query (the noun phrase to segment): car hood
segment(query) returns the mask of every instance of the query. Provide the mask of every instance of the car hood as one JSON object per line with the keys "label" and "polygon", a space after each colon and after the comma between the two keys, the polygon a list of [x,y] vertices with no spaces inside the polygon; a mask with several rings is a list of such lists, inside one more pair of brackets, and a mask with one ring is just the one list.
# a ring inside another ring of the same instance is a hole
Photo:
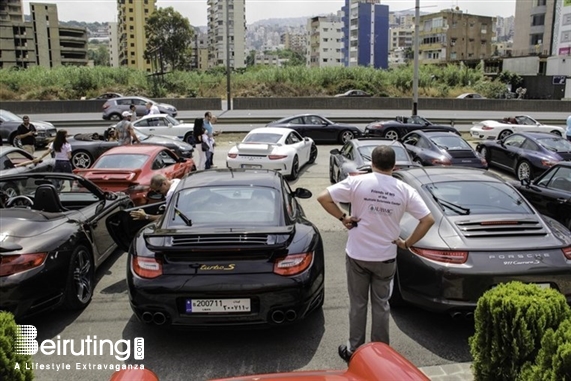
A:
{"label": "car hood", "polygon": [[168,109],[172,109],[176,110],[176,108],[172,105],[164,103],[157,103],[158,108],[159,107],[162,107]]}
{"label": "car hood", "polygon": [[37,130],[46,130],[55,129],[54,125],[51,123],[43,121],[33,121],[32,123],[36,129]]}
{"label": "car hood", "polygon": [[450,248],[466,249],[474,251],[491,250],[523,250],[560,247],[571,244],[571,238],[557,231],[551,220],[547,221],[538,215],[505,214],[500,216],[495,215],[455,216],[446,216],[442,218],[439,225],[432,228],[432,234],[436,233],[433,229],[437,228],[440,239]]}

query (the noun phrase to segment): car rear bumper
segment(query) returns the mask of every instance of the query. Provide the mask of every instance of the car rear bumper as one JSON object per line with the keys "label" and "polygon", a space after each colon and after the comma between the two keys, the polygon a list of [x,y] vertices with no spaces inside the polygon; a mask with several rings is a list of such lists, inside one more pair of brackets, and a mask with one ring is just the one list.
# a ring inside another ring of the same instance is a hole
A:
{"label": "car rear bumper", "polygon": [[253,169],[264,169],[277,171],[283,174],[288,174],[291,169],[289,161],[287,159],[271,161],[257,162],[247,160],[233,159],[227,159],[226,164],[227,168],[238,169],[244,168]]}
{"label": "car rear bumper", "polygon": [[[300,321],[323,303],[324,275],[313,268],[297,276],[283,277],[273,274],[256,274],[255,282],[245,283],[246,275],[204,275],[196,276],[164,275],[154,279],[144,279],[134,275],[129,263],[128,282],[131,306],[139,320],[147,324],[198,327],[233,326],[262,326],[283,325]],[[186,302],[190,299],[250,299],[251,311],[247,312],[217,313],[186,313]]]}

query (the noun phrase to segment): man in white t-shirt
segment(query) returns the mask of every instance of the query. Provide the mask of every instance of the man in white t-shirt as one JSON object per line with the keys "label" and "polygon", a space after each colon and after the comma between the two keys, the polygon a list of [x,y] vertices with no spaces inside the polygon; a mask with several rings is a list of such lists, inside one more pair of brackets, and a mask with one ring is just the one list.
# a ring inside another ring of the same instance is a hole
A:
{"label": "man in white t-shirt", "polygon": [[[174,179],[168,180],[165,176],[161,174],[157,174],[152,177],[150,185],[151,190],[160,193],[164,195],[165,197],[166,204],[168,204],[176,188],[181,180],[179,179]],[[136,220],[144,220],[154,221],[160,218],[161,215],[147,215],[143,209],[138,209],[130,212],[131,217],[132,217]]]}
{"label": "man in white t-shirt", "polygon": [[[365,342],[368,300],[371,293],[372,319],[371,341],[389,343],[389,323],[390,311],[389,300],[392,290],[392,282],[396,269],[397,246],[406,250],[422,238],[434,223],[432,215],[417,191],[407,184],[391,176],[395,163],[395,152],[390,146],[378,146],[372,152],[372,173],[358,176],[350,176],[344,180],[327,188],[317,199],[326,211],[339,220],[349,230],[346,248],[346,266],[348,290],[350,302],[349,320],[350,330],[348,344],[339,346],[339,356],[348,363],[355,350]],[[400,221],[405,212],[420,220],[417,227],[409,237],[403,240],[400,236]],[[339,207],[338,203],[350,203],[353,215],[349,216]]]}

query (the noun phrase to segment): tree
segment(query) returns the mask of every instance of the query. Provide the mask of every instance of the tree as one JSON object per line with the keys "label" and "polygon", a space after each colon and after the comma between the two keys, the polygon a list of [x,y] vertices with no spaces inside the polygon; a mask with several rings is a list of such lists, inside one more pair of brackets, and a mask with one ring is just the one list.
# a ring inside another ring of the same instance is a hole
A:
{"label": "tree", "polygon": [[109,52],[107,46],[103,45],[99,45],[97,49],[89,49],[88,52],[88,58],[89,60],[93,60],[94,65],[97,66],[109,66],[110,64],[110,59]]}
{"label": "tree", "polygon": [[251,50],[246,58],[246,65],[247,67],[254,66],[255,64],[255,58],[256,52],[255,50]]}
{"label": "tree", "polygon": [[167,8],[159,8],[148,17],[145,27],[145,33],[147,40],[147,46],[144,53],[145,58],[152,60],[155,58],[154,52],[157,48],[161,48],[163,58],[171,70],[185,70],[190,66],[194,31],[188,19],[182,16],[179,12],[175,11],[171,6]]}

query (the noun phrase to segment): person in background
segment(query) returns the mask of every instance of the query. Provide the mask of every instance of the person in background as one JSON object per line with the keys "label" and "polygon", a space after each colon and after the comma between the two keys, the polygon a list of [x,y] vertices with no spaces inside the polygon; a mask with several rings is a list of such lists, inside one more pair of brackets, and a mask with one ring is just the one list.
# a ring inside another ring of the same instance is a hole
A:
{"label": "person in background", "polygon": [[160,110],[159,110],[158,106],[157,106],[151,102],[147,102],[146,105],[147,111],[147,115],[151,115],[160,114]]}
{"label": "person in background", "polygon": [[56,161],[54,167],[53,172],[68,173],[72,173],[72,166],[70,161],[72,154],[72,149],[71,145],[67,141],[67,131],[63,129],[58,130],[55,138],[53,142],[49,144],[48,149],[40,156],[34,159],[33,162],[36,164],[40,162],[44,157],[53,153]]}
{"label": "person in background", "polygon": [[205,168],[203,169],[210,169],[212,165],[211,162],[212,158],[213,140],[208,134],[206,129],[203,129],[203,133],[201,137],[202,141],[202,149],[205,155]]}
{"label": "person in background", "polygon": [[194,152],[197,154],[192,156],[195,161],[197,170],[204,170],[206,163],[206,155],[204,151],[203,153],[202,146],[202,136],[204,128],[203,127],[203,118],[198,118],[194,120],[193,136],[195,144]]}
{"label": "person in background", "polygon": [[129,111],[124,111],[122,114],[123,120],[116,124],[116,129],[117,139],[120,145],[129,145],[133,143],[141,143],[135,133],[130,120],[132,115]]}
{"label": "person in background", "polygon": [[37,131],[34,125],[30,123],[29,116],[25,115],[22,119],[23,119],[23,123],[18,126],[17,130],[17,134],[16,138],[20,140],[22,145],[22,149],[33,155],[35,151],[35,147]]}
{"label": "person in background", "polygon": [[566,137],[568,141],[571,141],[571,115],[567,118],[566,125],[567,125],[566,130]]}
{"label": "person in background", "polygon": [[[346,247],[346,268],[349,299],[349,339],[346,345],[339,345],[338,354],[344,361],[349,362],[353,353],[365,342],[366,333],[369,296],[370,294],[372,312],[371,341],[389,343],[389,327],[390,309],[389,300],[392,290],[392,282],[396,269],[397,247],[403,250],[408,250],[426,234],[434,222],[430,211],[416,190],[407,184],[393,177],[392,172],[395,165],[396,156],[394,150],[388,146],[377,146],[372,153],[372,173],[356,176],[350,176],[338,183],[330,186],[319,195],[317,200],[326,211],[340,221],[349,232]],[[406,212],[420,221],[410,236],[404,239],[400,238],[400,220]],[[339,203],[350,203],[353,215],[349,216],[339,207]]]}
{"label": "person in background", "polygon": [[130,111],[132,115],[131,118],[131,122],[133,122],[137,120],[138,119],[137,116],[136,108],[135,104],[131,104],[130,107]]}
{"label": "person in background", "polygon": [[[165,198],[166,204],[168,204],[176,188],[181,180],[179,179],[174,179],[168,180],[165,176],[161,174],[157,174],[152,177],[150,185],[150,190],[162,194]],[[145,220],[154,221],[160,218],[161,215],[147,215],[143,209],[139,209],[130,212],[131,217],[136,220]]]}

